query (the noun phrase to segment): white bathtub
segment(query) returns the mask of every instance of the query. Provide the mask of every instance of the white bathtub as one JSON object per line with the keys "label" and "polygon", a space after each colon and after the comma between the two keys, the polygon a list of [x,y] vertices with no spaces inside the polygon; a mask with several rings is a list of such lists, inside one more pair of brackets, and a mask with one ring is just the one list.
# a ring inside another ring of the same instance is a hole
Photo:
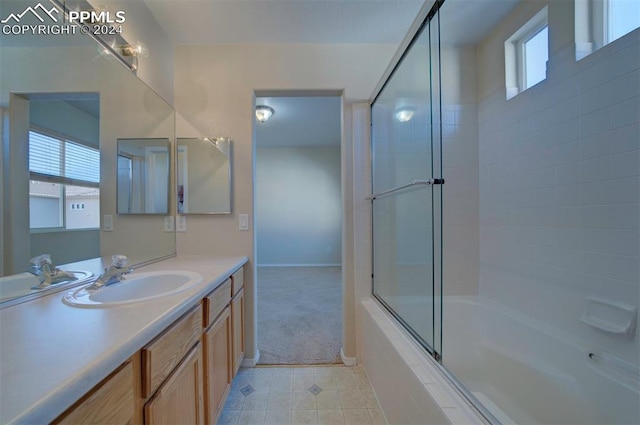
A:
{"label": "white bathtub", "polygon": [[638,373],[638,365],[623,361],[610,353],[591,350],[587,343],[580,344],[568,335],[563,335],[519,314],[485,302],[479,297],[445,297],[442,353],[444,366],[460,381],[503,423],[574,424],[640,424],[640,383]]}

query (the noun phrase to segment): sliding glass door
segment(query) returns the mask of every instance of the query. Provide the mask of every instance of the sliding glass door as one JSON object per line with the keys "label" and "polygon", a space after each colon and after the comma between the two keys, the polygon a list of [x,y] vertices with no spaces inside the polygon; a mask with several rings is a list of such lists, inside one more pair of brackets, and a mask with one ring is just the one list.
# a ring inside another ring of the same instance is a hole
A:
{"label": "sliding glass door", "polygon": [[438,359],[442,340],[441,321],[441,196],[442,182],[440,144],[440,82],[438,13],[434,12],[419,32],[372,104],[372,168],[373,294],[417,339],[424,347]]}

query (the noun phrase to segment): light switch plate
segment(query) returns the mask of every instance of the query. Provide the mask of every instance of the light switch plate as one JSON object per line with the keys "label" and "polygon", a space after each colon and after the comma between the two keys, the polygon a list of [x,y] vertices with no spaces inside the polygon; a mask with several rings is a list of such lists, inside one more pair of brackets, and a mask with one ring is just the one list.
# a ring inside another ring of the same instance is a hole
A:
{"label": "light switch plate", "polygon": [[167,232],[173,232],[175,228],[174,223],[174,217],[172,216],[165,216],[164,219],[164,231]]}
{"label": "light switch plate", "polygon": [[179,232],[186,232],[187,230],[187,220],[186,216],[181,215],[176,217],[176,231]]}
{"label": "light switch plate", "polygon": [[249,215],[247,214],[239,214],[239,230],[244,231],[250,230],[249,229]]}
{"label": "light switch plate", "polygon": [[114,231],[113,220],[113,216],[111,215],[104,215],[103,220],[103,231]]}

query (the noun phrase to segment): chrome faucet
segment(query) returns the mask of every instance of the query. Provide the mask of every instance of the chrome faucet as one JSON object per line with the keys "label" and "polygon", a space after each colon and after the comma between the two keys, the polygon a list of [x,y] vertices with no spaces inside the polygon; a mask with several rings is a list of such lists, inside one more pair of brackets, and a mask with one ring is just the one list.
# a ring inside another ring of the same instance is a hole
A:
{"label": "chrome faucet", "polygon": [[133,269],[126,266],[128,259],[125,255],[112,255],[112,264],[109,268],[105,268],[104,273],[91,285],[86,289],[91,290],[95,290],[118,282],[125,279],[125,275],[133,271]]}
{"label": "chrome faucet", "polygon": [[42,254],[31,259],[30,261],[32,264],[28,271],[38,279],[39,283],[31,288],[37,290],[46,288],[53,284],[65,281],[72,281],[77,279],[74,275],[57,268],[52,262],[49,254]]}

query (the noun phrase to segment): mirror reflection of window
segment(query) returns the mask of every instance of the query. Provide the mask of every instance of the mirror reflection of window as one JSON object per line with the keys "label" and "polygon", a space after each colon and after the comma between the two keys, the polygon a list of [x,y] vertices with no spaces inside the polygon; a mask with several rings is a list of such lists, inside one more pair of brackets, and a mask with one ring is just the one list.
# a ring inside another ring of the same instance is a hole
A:
{"label": "mirror reflection of window", "polygon": [[[100,159],[98,149],[86,146],[79,141],[73,141],[50,133],[42,129],[32,129],[29,133],[29,164],[30,180],[29,191],[30,213],[30,229],[99,229],[100,193],[99,187],[100,173]],[[86,208],[75,208],[79,204],[85,204]]]}

